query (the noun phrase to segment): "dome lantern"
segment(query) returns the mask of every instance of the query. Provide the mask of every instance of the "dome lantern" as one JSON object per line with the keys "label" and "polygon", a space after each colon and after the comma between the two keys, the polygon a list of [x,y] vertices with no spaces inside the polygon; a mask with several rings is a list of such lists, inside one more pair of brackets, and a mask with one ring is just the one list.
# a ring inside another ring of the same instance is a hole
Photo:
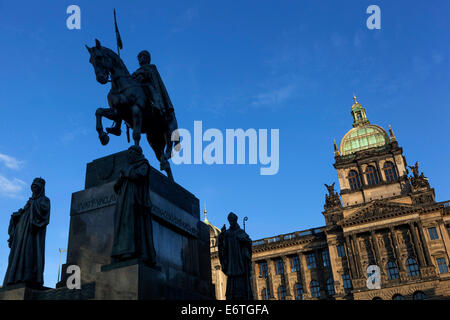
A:
{"label": "dome lantern", "polygon": [[354,104],[353,104],[351,113],[354,120],[353,123],[353,127],[361,126],[366,124],[370,124],[369,120],[367,119],[366,112],[365,108],[358,102],[357,101],[356,96],[353,97],[354,101]]}
{"label": "dome lantern", "polygon": [[390,138],[382,127],[371,124],[367,118],[365,108],[357,101],[355,95],[351,113],[353,117],[353,128],[345,134],[341,141],[340,148],[340,155],[343,156],[355,153],[362,150],[379,147],[382,147],[390,143]]}

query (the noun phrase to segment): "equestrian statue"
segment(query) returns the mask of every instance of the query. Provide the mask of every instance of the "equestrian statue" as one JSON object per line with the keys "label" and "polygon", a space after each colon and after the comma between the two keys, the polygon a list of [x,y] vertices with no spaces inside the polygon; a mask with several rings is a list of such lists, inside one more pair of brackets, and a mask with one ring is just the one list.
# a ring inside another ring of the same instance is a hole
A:
{"label": "equestrian statue", "polygon": [[[96,113],[96,128],[102,145],[107,145],[109,141],[109,134],[120,136],[122,121],[127,125],[127,136],[129,141],[129,128],[133,129],[132,136],[135,146],[139,146],[141,134],[145,134],[150,145],[160,163],[160,170],[166,171],[168,178],[173,182],[173,175],[168,161],[172,155],[172,149],[179,151],[181,147],[179,143],[178,126],[172,103],[155,64],[150,64],[151,60],[150,53],[145,50],[139,53],[138,57],[140,68],[131,75],[119,55],[110,49],[102,46],[96,38],[94,47],[86,47],[90,55],[90,63],[93,65],[97,81],[102,84],[111,83],[111,89],[107,96],[109,108],[97,108]],[[102,121],[103,117],[114,121],[114,125],[104,131]]]}

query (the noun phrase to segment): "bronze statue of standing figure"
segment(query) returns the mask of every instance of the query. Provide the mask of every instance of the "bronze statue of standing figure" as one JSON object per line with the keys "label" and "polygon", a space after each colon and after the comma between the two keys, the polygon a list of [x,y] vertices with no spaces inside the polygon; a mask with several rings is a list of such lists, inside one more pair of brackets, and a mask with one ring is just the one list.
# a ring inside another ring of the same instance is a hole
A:
{"label": "bronze statue of standing figure", "polygon": [[228,220],[230,224],[229,230],[224,225],[219,236],[218,241],[219,259],[221,264],[222,270],[227,277],[226,296],[227,300],[253,300],[253,296],[251,283],[252,247],[252,241],[246,232],[237,224],[238,216],[231,212],[228,216]]}
{"label": "bronze statue of standing figure", "polygon": [[137,146],[133,146],[128,149],[128,165],[120,172],[120,176],[113,188],[118,196],[116,204],[114,216],[114,237],[111,257],[113,262],[117,262],[132,259],[139,259],[150,266],[156,266],[156,255],[154,247],[152,230],[151,207],[149,179],[150,171],[150,165],[143,155],[141,147]]}
{"label": "bronze statue of standing figure", "polygon": [[[96,45],[92,47],[85,46],[90,54],[90,63],[93,65],[97,81],[102,84],[111,83],[111,89],[108,94],[109,108],[98,108],[96,112],[96,127],[101,143],[105,146],[109,141],[108,134],[121,135],[121,125],[123,120],[128,127],[133,129],[132,137],[135,145],[139,146],[141,134],[146,134],[148,141],[160,163],[160,170],[166,171],[168,178],[173,181],[170,165],[168,161],[172,155],[172,149],[179,151],[179,146],[178,126],[173,107],[166,89],[155,65],[150,64],[150,54],[146,51],[142,51],[138,57],[141,67],[131,75],[120,57],[110,49],[102,46],[96,38]],[[102,117],[115,121],[114,126],[103,131]]]}
{"label": "bronze statue of standing figure", "polygon": [[46,228],[49,223],[50,213],[50,200],[45,195],[45,180],[41,178],[35,178],[31,186],[32,194],[24,207],[11,215],[8,231],[9,237],[8,244],[11,249],[8,262],[8,265],[3,284],[5,286],[20,283],[24,283],[32,287],[42,287],[44,280],[43,276],[45,260],[45,246]]}

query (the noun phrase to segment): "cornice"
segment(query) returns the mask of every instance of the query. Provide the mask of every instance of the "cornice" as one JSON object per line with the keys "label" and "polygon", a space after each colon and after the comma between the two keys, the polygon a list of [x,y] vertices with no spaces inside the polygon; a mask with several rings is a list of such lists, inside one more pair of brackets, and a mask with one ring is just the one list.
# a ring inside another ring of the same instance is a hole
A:
{"label": "cornice", "polygon": [[[424,212],[423,207],[417,206],[410,206],[383,202],[379,200],[375,200],[354,213],[349,217],[342,220],[337,223],[339,226],[346,227],[368,223],[381,220],[389,219],[397,217],[411,214],[419,212],[419,213]],[[367,212],[361,212],[364,211],[369,211],[372,206],[374,212],[378,209],[383,209],[384,212],[376,214],[372,213],[368,216]],[[393,209],[390,212],[389,209]]]}
{"label": "cornice", "polygon": [[324,241],[326,245],[326,237],[325,233],[321,233],[323,234],[319,234],[308,236],[301,238],[285,240],[277,241],[279,242],[266,243],[252,247],[252,252],[262,252],[271,250],[284,248],[293,246],[298,245],[302,245],[310,243],[317,241]]}

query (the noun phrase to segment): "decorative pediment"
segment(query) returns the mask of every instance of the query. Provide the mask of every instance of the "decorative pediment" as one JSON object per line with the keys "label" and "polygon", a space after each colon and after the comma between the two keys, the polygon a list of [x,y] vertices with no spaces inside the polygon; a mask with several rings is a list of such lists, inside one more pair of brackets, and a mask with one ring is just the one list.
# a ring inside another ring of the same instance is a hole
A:
{"label": "decorative pediment", "polygon": [[338,223],[341,225],[357,224],[374,220],[389,218],[395,216],[406,214],[420,209],[415,206],[407,204],[389,202],[381,200],[375,200],[368,203],[362,207],[357,211],[348,216]]}

